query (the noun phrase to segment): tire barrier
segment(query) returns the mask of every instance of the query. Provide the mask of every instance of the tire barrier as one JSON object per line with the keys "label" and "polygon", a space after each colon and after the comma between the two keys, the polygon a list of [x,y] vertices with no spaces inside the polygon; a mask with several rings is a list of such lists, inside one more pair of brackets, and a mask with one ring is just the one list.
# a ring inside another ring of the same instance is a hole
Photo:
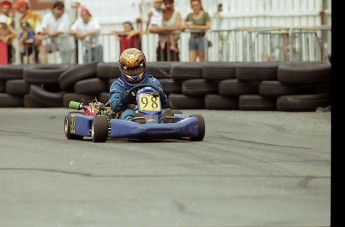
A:
{"label": "tire barrier", "polygon": [[24,96],[24,95],[29,93],[30,89],[30,85],[24,80],[22,79],[17,79],[13,80],[8,80],[6,83],[6,93],[12,95]]}
{"label": "tire barrier", "polygon": [[216,110],[237,110],[238,108],[238,98],[230,98],[215,94],[209,94],[205,96],[205,109]]}
{"label": "tire barrier", "polygon": [[44,65],[35,65],[29,66],[23,69],[23,77],[26,82],[30,84],[39,84],[37,85],[44,84],[58,84],[58,79],[60,75],[68,69],[72,67],[73,66],[67,65],[51,64],[48,64]]}
{"label": "tire barrier", "polygon": [[276,100],[274,99],[266,98],[256,94],[252,95],[243,95],[239,96],[239,110],[251,110],[255,111],[260,110],[275,110],[276,106]]}
{"label": "tire barrier", "polygon": [[[179,110],[184,109],[238,110],[255,111],[315,111],[320,107],[326,107],[331,105],[331,64],[327,62],[233,62],[193,62],[153,62],[147,64],[147,72],[158,79],[169,98],[169,107]],[[104,103],[108,102],[110,86],[120,75],[118,63],[103,63],[93,62],[79,65],[16,65],[0,66],[0,107],[23,107],[34,108],[61,107],[68,108],[69,101],[88,102],[95,98]]]}
{"label": "tire barrier", "polygon": [[29,108],[41,108],[45,107],[44,105],[37,102],[32,98],[30,94],[26,94],[25,96],[24,94],[24,107]]}
{"label": "tire barrier", "polygon": [[80,80],[91,78],[97,76],[97,67],[98,63],[96,62],[91,62],[93,63],[88,63],[79,65],[64,72],[59,76],[58,81],[62,90],[65,91],[72,91],[73,89],[74,84]]}

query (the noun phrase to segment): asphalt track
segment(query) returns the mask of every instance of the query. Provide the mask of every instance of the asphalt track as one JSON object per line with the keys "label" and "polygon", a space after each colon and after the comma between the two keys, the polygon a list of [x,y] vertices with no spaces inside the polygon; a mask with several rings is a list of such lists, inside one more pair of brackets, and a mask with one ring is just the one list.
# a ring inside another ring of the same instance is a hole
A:
{"label": "asphalt track", "polygon": [[89,226],[278,226],[330,226],[330,158],[331,116],[329,112],[290,113],[280,112],[186,110],[182,112],[189,114],[201,113],[204,117],[206,122],[206,134],[203,142],[191,142],[187,140],[174,140],[141,142],[124,140],[95,143],[88,139],[83,141],[71,141],[66,139],[63,130],[64,115],[70,110],[62,108],[52,109],[2,108],[0,112],[0,226],[66,226],[70,227]]}

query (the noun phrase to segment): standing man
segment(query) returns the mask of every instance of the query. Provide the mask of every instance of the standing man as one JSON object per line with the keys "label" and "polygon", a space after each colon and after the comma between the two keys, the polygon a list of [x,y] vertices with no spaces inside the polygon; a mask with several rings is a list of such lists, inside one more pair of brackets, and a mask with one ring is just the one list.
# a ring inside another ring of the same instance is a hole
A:
{"label": "standing man", "polygon": [[40,48],[39,52],[40,62],[43,64],[47,63],[48,52],[60,51],[61,63],[64,64],[70,64],[74,62],[74,53],[75,45],[74,38],[68,34],[69,29],[71,25],[70,19],[68,15],[65,11],[64,3],[61,1],[57,1],[53,4],[52,11],[46,14],[43,18],[42,24],[43,34],[46,39],[44,44]]}
{"label": "standing man", "polygon": [[81,18],[76,21],[71,27],[69,31],[69,34],[73,35],[82,42],[83,49],[84,53],[83,59],[83,63],[86,63],[96,61],[103,61],[103,48],[99,37],[101,29],[100,25],[97,20],[93,18],[89,10],[85,7],[81,9]]}
{"label": "standing man", "polygon": [[[28,2],[24,0],[20,0],[16,3],[16,7],[17,11],[21,14],[19,21],[20,28],[23,24],[27,24],[29,25],[29,29],[34,32],[35,38],[35,43],[33,44],[33,48],[35,63],[39,63],[39,57],[38,59],[39,54],[38,51],[41,44],[41,40],[42,38],[38,35],[42,33],[41,32],[40,28],[41,24],[41,20],[40,16],[30,9],[30,7]],[[24,56],[25,55],[21,56],[21,63],[23,63],[23,60]]]}

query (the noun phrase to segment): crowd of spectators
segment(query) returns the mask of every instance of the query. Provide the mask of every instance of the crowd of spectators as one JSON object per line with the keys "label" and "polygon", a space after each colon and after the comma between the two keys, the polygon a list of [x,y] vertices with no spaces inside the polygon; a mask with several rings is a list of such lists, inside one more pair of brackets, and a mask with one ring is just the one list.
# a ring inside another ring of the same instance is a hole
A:
{"label": "crowd of spectators", "polygon": [[[2,58],[0,64],[14,64],[15,50],[20,52],[20,63],[25,64],[44,64],[48,63],[48,53],[59,52],[62,64],[66,64],[73,63],[75,59],[76,49],[81,42],[84,63],[94,61],[103,61],[103,46],[100,38],[101,26],[97,19],[93,17],[89,9],[81,5],[79,2],[75,1],[72,6],[76,13],[72,19],[65,11],[65,7],[63,1],[57,1],[53,3],[50,12],[46,13],[42,18],[30,8],[30,4],[28,0],[18,0],[14,2],[9,0],[0,0],[0,57]],[[192,11],[186,18],[182,18],[180,13],[174,6],[174,0],[153,0],[153,4],[152,8],[147,16],[147,23],[145,28],[141,26],[135,29],[132,22],[128,21],[124,22],[122,31],[113,30],[111,34],[119,40],[120,48],[120,53],[124,50],[131,47],[141,49],[142,43],[142,34],[146,33],[157,34],[159,39],[156,49],[157,57],[157,61],[179,61],[179,53],[178,41],[180,38],[180,32],[188,29],[191,33],[191,37],[189,41],[189,57],[190,61],[204,61],[205,41],[205,31],[210,29],[210,18],[207,12],[203,9],[201,0],[190,0],[190,4]],[[20,15],[19,21],[15,21],[15,12]],[[16,41],[18,45],[14,45]]]}

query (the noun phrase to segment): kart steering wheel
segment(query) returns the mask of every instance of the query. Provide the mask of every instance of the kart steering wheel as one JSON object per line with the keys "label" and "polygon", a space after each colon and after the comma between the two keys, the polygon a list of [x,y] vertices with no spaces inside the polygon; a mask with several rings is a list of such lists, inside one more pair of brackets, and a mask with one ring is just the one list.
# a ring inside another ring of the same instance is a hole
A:
{"label": "kart steering wheel", "polygon": [[146,87],[150,87],[156,90],[159,94],[159,95],[163,95],[165,94],[156,87],[150,84],[139,84],[141,85],[137,85],[133,87],[129,90],[128,91],[124,98],[127,102],[128,101],[131,99],[132,93],[133,91],[138,89],[141,88]]}

